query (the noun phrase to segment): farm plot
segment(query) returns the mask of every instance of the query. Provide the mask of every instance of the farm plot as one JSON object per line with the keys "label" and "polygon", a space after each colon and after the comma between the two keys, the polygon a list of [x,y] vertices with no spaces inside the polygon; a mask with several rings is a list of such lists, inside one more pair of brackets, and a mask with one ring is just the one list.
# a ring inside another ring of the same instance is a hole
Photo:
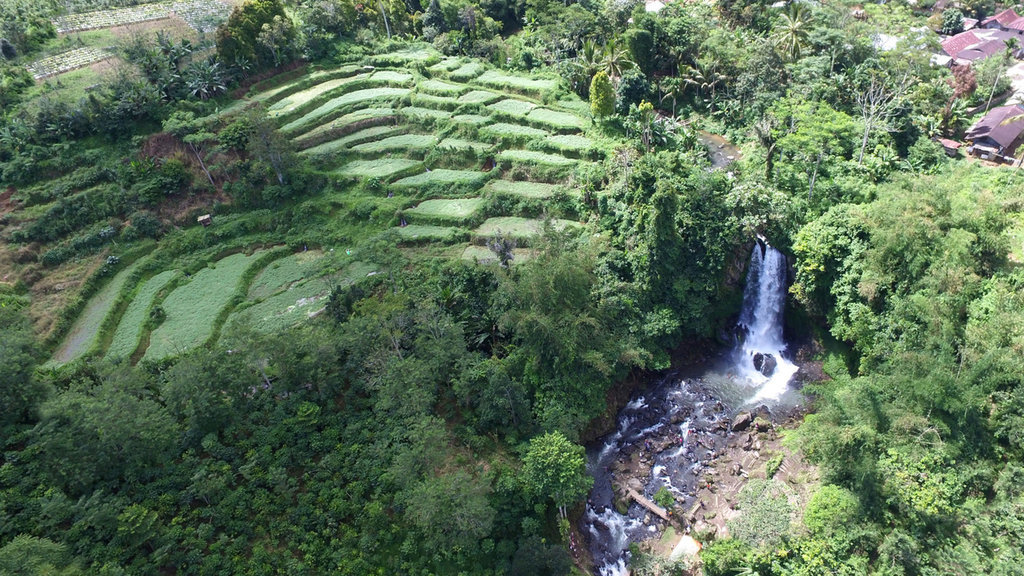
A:
{"label": "farm plot", "polygon": [[[474,236],[480,239],[490,238],[499,232],[520,240],[528,240],[541,234],[544,227],[544,220],[517,217],[495,217],[488,219],[474,231]],[[557,230],[578,226],[577,222],[556,219],[550,221],[551,226]]]}
{"label": "farm plot", "polygon": [[371,57],[370,62],[377,66],[391,66],[396,67],[408,65],[420,62],[428,62],[433,59],[437,59],[440,55],[433,48],[425,45],[421,47],[412,47]]}
{"label": "farm plot", "polygon": [[496,193],[506,193],[515,195],[526,198],[536,198],[541,199],[548,198],[554,195],[560,186],[552,184],[524,181],[515,181],[496,179],[488,182],[484,190]]}
{"label": "farm plot", "polygon": [[142,360],[159,360],[183,352],[201,345],[210,339],[214,332],[216,320],[238,292],[240,280],[251,264],[263,254],[260,250],[249,256],[239,253],[220,259],[215,265],[203,269],[196,273],[188,283],[180,286],[170,293],[161,305],[166,316],[164,322],[150,334],[150,343]]}
{"label": "farm plot", "polygon": [[29,72],[38,80],[80,68],[114,57],[112,53],[96,47],[84,47],[68,51],[36,61],[26,66]]}
{"label": "farm plot", "polygon": [[413,105],[420,106],[426,108],[445,110],[456,110],[460,105],[459,101],[455,98],[450,96],[440,96],[428,94],[415,94],[411,100]]}
{"label": "farm plot", "polygon": [[[462,251],[461,257],[463,260],[474,261],[481,264],[492,265],[498,263],[498,259],[495,253],[485,246],[475,245],[471,244]],[[528,260],[532,254],[529,249],[521,248],[514,248],[513,253],[512,265]]]}
{"label": "farm plot", "polygon": [[329,262],[325,253],[319,250],[310,250],[293,254],[274,261],[265,268],[255,277],[250,285],[247,298],[253,301],[262,300],[283,290],[289,289],[300,282],[316,275]]}
{"label": "farm plot", "polygon": [[527,116],[537,105],[529,102],[513,99],[506,99],[487,106],[493,111],[514,116]]}
{"label": "farm plot", "polygon": [[393,228],[401,241],[406,242],[428,242],[433,241],[446,242],[455,241],[461,231],[457,228],[433,225],[422,225],[413,224],[405,226]]}
{"label": "farm plot", "polygon": [[437,148],[443,148],[457,150],[463,150],[470,149],[478,153],[484,152],[494,147],[494,144],[466,140],[457,138],[446,138],[438,144]]}
{"label": "farm plot", "polygon": [[393,186],[401,188],[416,188],[427,185],[434,184],[469,184],[480,182],[489,177],[488,173],[484,173],[475,171],[440,169],[436,169],[431,171],[400,179],[393,183]]}
{"label": "farm plot", "polygon": [[303,134],[295,138],[294,141],[301,146],[303,143],[311,141],[333,131],[341,129],[356,123],[365,121],[372,118],[393,118],[395,111],[393,108],[363,108],[335,119],[329,122],[322,124]]}
{"label": "farm plot", "polygon": [[478,62],[472,61],[464,64],[458,68],[450,72],[449,76],[453,81],[462,82],[470,80],[479,76],[485,71],[484,65]]}
{"label": "farm plot", "polygon": [[386,87],[370,88],[352,91],[332,99],[324,104],[298,119],[283,126],[281,130],[286,131],[294,130],[317,123],[322,118],[342,108],[373,100],[396,99],[409,95],[412,90],[408,88]]}
{"label": "farm plot", "polygon": [[562,130],[581,129],[585,126],[584,120],[576,115],[570,113],[553,110],[546,108],[535,108],[527,114],[527,119],[531,121]]}
{"label": "farm plot", "polygon": [[84,355],[97,345],[100,328],[104,320],[111,311],[117,297],[131,272],[136,268],[134,264],[119,272],[101,289],[91,298],[72,326],[61,345],[54,354],[51,362],[55,364],[64,364],[72,361]]}
{"label": "farm plot", "polygon": [[398,110],[399,114],[406,118],[413,120],[438,120],[449,119],[453,113],[446,110],[442,110],[413,106],[408,106]]}
{"label": "farm plot", "polygon": [[213,31],[222,23],[228,19],[232,8],[223,2],[215,0],[185,0],[173,2],[171,6],[172,14],[177,16],[183,20],[192,28],[201,33]]}
{"label": "farm plot", "polygon": [[455,84],[435,79],[431,79],[418,83],[417,87],[419,91],[429,94],[444,96],[456,96],[470,90],[467,86],[459,84]]}
{"label": "farm plot", "polygon": [[369,155],[375,155],[390,152],[402,151],[407,152],[422,152],[436,145],[438,139],[432,134],[402,134],[352,146],[351,150],[357,153]]}
{"label": "farm plot", "polygon": [[112,359],[116,358],[129,359],[138,346],[143,333],[145,323],[149,316],[149,312],[157,295],[169,282],[179,274],[176,270],[168,270],[156,275],[143,283],[123,314],[116,329],[109,347],[106,353],[106,357]]}
{"label": "farm plot", "polygon": [[453,117],[452,120],[457,123],[478,126],[485,124],[491,121],[491,117],[472,114],[461,114]]}
{"label": "farm plot", "polygon": [[499,88],[538,93],[545,91],[554,90],[557,86],[557,81],[549,79],[536,79],[519,76],[509,75],[496,70],[488,70],[475,78],[475,82],[489,86]]}
{"label": "farm plot", "polygon": [[158,2],[113,9],[102,10],[66,15],[52,19],[57,32],[63,34],[71,32],[126,25],[146,21],[170,18],[170,2]]}
{"label": "farm plot", "polygon": [[483,90],[473,90],[464,94],[458,98],[458,102],[465,104],[487,104],[499,99],[501,95],[491,91]]}
{"label": "farm plot", "polygon": [[566,135],[561,134],[554,135],[544,138],[544,144],[558,150],[577,152],[586,152],[594,149],[596,145],[594,141],[581,135],[573,134]]}
{"label": "farm plot", "polygon": [[568,166],[577,163],[577,160],[571,159],[564,156],[530,150],[516,149],[508,149],[499,153],[497,157],[498,161],[514,163],[536,164],[554,166]]}
{"label": "farm plot", "polygon": [[334,152],[358,144],[401,133],[405,129],[402,127],[389,125],[385,126],[378,126],[367,128],[341,138],[329,141],[319,145],[300,151],[300,154],[319,155]]}
{"label": "farm plot", "polygon": [[387,178],[419,168],[423,165],[420,161],[402,158],[382,158],[371,160],[357,160],[349,163],[340,168],[336,173],[343,176],[362,178]]}
{"label": "farm plot", "polygon": [[54,18],[53,23],[58,33],[62,34],[102,28],[106,28],[168,18],[176,16],[182,19],[192,28],[200,32],[207,32],[215,29],[218,25],[226,20],[231,10],[229,6],[217,0],[168,0],[168,1],[148,3],[125,7],[70,14]]}
{"label": "farm plot", "polygon": [[481,133],[500,138],[528,139],[537,138],[542,138],[550,135],[547,131],[536,128],[515,124],[501,123],[497,123],[481,128]]}
{"label": "farm plot", "polygon": [[454,57],[443,57],[441,61],[427,68],[428,71],[432,74],[444,74],[457,69],[464,64],[463,63],[462,59]]}
{"label": "farm plot", "polygon": [[325,95],[350,83],[369,80],[370,74],[359,74],[354,76],[333,79],[291,94],[279,100],[268,107],[268,115],[273,117],[287,114],[293,112],[307,103],[321,96]]}
{"label": "farm plot", "polygon": [[268,333],[284,329],[315,316],[324,309],[332,287],[349,285],[376,272],[376,265],[354,262],[345,268],[341,273],[324,277],[313,277],[283,285],[283,289],[277,291],[262,300],[232,313],[225,325],[229,330],[242,324],[261,332]]}
{"label": "farm plot", "polygon": [[461,223],[472,218],[480,212],[484,205],[484,200],[480,198],[467,198],[465,199],[443,199],[427,200],[421,203],[414,208],[404,211],[404,215],[416,221],[451,223]]}

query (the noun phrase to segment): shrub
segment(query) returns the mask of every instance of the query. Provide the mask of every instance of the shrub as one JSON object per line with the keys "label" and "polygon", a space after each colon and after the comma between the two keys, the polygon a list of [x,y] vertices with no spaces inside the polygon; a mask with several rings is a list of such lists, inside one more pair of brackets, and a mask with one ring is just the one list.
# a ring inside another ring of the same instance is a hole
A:
{"label": "shrub", "polygon": [[614,112],[615,104],[614,90],[606,71],[600,71],[592,78],[590,89],[590,101],[591,113],[597,118],[605,117],[610,115]]}
{"label": "shrub", "polygon": [[739,572],[743,567],[751,551],[749,546],[740,540],[732,539],[716,540],[704,547],[700,553],[705,576],[730,576]]}

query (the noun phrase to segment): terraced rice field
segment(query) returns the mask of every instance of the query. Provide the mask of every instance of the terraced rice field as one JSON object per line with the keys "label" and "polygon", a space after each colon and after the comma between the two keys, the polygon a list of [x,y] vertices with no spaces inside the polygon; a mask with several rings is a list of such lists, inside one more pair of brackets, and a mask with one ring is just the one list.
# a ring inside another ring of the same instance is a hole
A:
{"label": "terraced rice field", "polygon": [[319,145],[304,150],[299,153],[313,155],[331,153],[352,146],[366,142],[371,143],[375,143],[381,138],[386,138],[402,132],[406,128],[390,125],[386,125],[367,128],[335,140],[329,141]]}
{"label": "terraced rice field", "polygon": [[[332,69],[315,72],[254,93],[227,108],[232,115],[255,101],[267,104],[277,126],[318,168],[328,172],[325,197],[308,199],[317,211],[333,218],[354,218],[353,229],[375,234],[389,230],[402,250],[421,251],[413,245],[433,242],[453,244],[474,240],[474,245],[444,248],[442,253],[484,263],[497,261],[483,243],[499,231],[527,244],[542,231],[543,221],[526,217],[542,207],[565,219],[550,221],[556,229],[577,226],[571,203],[553,201],[565,186],[524,180],[557,180],[574,166],[599,156],[602,148],[586,134],[590,128],[588,104],[567,95],[568,100],[539,104],[539,97],[555,87],[555,81],[490,70],[481,62],[441,57],[428,46],[374,56]],[[335,246],[285,255],[267,264],[266,252],[230,255],[188,277],[173,269],[163,271],[137,285],[111,338],[106,357],[161,360],[210,342],[221,333],[245,326],[267,332],[283,329],[321,313],[331,286],[362,280],[378,271],[374,265],[353,263],[339,271],[332,250],[360,249],[359,239],[338,235]],[[100,326],[111,311],[91,302],[78,321],[86,326]],[[94,298],[110,306],[124,290],[113,282]],[[77,337],[80,350],[93,351],[102,343]],[[434,78],[422,77],[415,62],[426,63]],[[529,249],[518,248],[515,263],[531,257]],[[154,309],[164,314],[163,321],[149,319]],[[251,270],[258,260],[263,270]]]}
{"label": "terraced rice field", "polygon": [[295,138],[295,143],[300,144],[313,140],[324,134],[350,126],[358,122],[363,122],[372,119],[393,117],[395,113],[394,108],[364,108],[350,113],[318,126],[307,132]]}
{"label": "terraced rice field", "polygon": [[363,154],[378,154],[387,152],[406,151],[422,151],[437,145],[437,137],[431,134],[401,134],[367,142],[352,146],[351,151]]}
{"label": "terraced rice field", "polygon": [[[489,238],[500,232],[520,240],[528,240],[541,234],[544,227],[544,221],[537,219],[531,219],[519,217],[496,217],[487,219],[483,224],[474,231],[474,236],[481,239]],[[576,222],[565,220],[551,220],[551,226],[558,231],[568,227],[579,226]]]}
{"label": "terraced rice field", "polygon": [[393,183],[394,187],[402,188],[400,187],[415,188],[429,184],[465,184],[485,180],[489,175],[476,171],[441,169],[436,169],[431,171],[400,179]]}
{"label": "terraced rice field", "polygon": [[128,277],[136,266],[130,266],[119,272],[91,298],[68,332],[59,348],[55,352],[51,361],[55,364],[65,364],[81,357],[95,348],[98,343],[99,332],[104,320],[111,311],[116,300]]}
{"label": "terraced rice field", "polygon": [[571,129],[582,129],[585,125],[585,121],[580,117],[570,113],[557,111],[546,108],[534,108],[527,115],[527,119],[533,121],[558,129],[566,130]]}
{"label": "terraced rice field", "polygon": [[496,112],[514,116],[525,116],[531,112],[538,105],[529,102],[513,99],[505,99],[488,106],[488,108]]}
{"label": "terraced rice field", "polygon": [[430,94],[445,96],[459,95],[470,89],[467,86],[434,79],[421,82],[417,84],[417,89],[422,92]]}
{"label": "terraced rice field", "polygon": [[205,343],[213,336],[215,319],[219,317],[238,292],[240,280],[248,268],[263,253],[258,251],[251,255],[237,254],[226,257],[196,273],[188,282],[179,286],[166,297],[161,305],[166,316],[163,322],[150,334],[150,343],[142,360],[159,360],[192,349]]}
{"label": "terraced rice field", "polygon": [[564,156],[530,150],[514,149],[507,149],[498,154],[497,159],[500,161],[505,161],[515,163],[524,163],[557,166],[567,166],[575,164],[576,160],[568,158]]}
{"label": "terraced rice field", "polygon": [[321,119],[345,107],[371,100],[394,100],[410,94],[411,90],[407,88],[385,87],[356,90],[344,94],[331,100],[298,119],[291,122],[281,128],[285,131],[291,131],[316,124]]}
{"label": "terraced rice field", "polygon": [[542,138],[550,135],[547,131],[527,126],[517,124],[501,123],[496,123],[482,128],[481,133],[498,137]]}
{"label": "terraced rice field", "polygon": [[423,225],[411,224],[403,227],[397,227],[393,229],[402,241],[416,242],[429,241],[434,241],[445,242],[455,240],[459,232],[459,228],[433,225]]}
{"label": "terraced rice field", "polygon": [[[323,310],[332,287],[348,285],[376,272],[376,266],[359,262],[352,263],[338,273],[327,276],[316,273],[318,264],[322,264],[325,257],[321,252],[311,251],[290,256],[271,264],[253,283],[254,288],[262,276],[275,264],[279,264],[256,292],[250,289],[249,300],[230,316],[225,325],[227,331],[243,325],[256,330],[267,333],[287,328],[316,316]],[[271,288],[271,284],[277,284],[276,288]]]}
{"label": "terraced rice field", "polygon": [[173,280],[180,273],[174,270],[167,270],[156,275],[142,283],[120,320],[116,329],[110,345],[107,350],[106,357],[112,359],[128,359],[137,348],[144,331],[144,325],[149,316],[150,310],[159,292]]}
{"label": "terraced rice field", "polygon": [[[471,244],[464,249],[461,254],[462,259],[488,265],[493,265],[498,263],[497,255],[485,246]],[[512,265],[528,260],[531,255],[530,249],[521,248],[513,249],[513,256]]]}
{"label": "terraced rice field", "polygon": [[461,103],[472,103],[487,104],[497,100],[502,96],[499,94],[491,91],[483,90],[473,90],[462,95],[457,100]]}
{"label": "terraced rice field", "polygon": [[480,213],[486,201],[480,198],[468,198],[466,199],[441,199],[427,200],[421,203],[414,208],[404,211],[405,215],[416,222],[425,221],[460,223],[470,219]]}
{"label": "terraced rice field", "polygon": [[539,93],[554,90],[557,86],[557,81],[549,79],[538,79],[506,74],[496,70],[487,70],[473,80],[478,83],[494,87]]}
{"label": "terraced rice field", "polygon": [[371,76],[368,74],[360,74],[355,76],[333,79],[291,94],[277,101],[268,108],[268,115],[272,117],[281,116],[295,111],[307,103],[321,96],[329,93],[351,83],[368,80]]}
{"label": "terraced rice field", "polygon": [[558,185],[525,181],[515,181],[495,179],[488,182],[484,189],[496,193],[506,193],[528,198],[544,199],[553,196],[559,188]]}
{"label": "terraced rice field", "polygon": [[387,178],[423,165],[420,161],[402,158],[385,158],[372,160],[356,160],[345,165],[336,172],[340,175],[361,178],[369,178],[374,177]]}

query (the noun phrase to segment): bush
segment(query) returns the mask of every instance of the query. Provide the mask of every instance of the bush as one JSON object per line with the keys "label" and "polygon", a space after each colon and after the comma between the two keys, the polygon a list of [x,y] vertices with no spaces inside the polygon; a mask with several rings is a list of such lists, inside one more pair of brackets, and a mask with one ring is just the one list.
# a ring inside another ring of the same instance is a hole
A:
{"label": "bush", "polygon": [[640,104],[641,101],[649,99],[651,91],[650,83],[645,75],[640,71],[635,68],[624,73],[618,85],[616,96],[616,112],[623,115],[627,114],[631,106]]}
{"label": "bush", "polygon": [[704,547],[700,553],[705,576],[729,576],[738,572],[745,564],[747,558],[751,551],[749,546],[740,540],[730,539],[717,540]]}

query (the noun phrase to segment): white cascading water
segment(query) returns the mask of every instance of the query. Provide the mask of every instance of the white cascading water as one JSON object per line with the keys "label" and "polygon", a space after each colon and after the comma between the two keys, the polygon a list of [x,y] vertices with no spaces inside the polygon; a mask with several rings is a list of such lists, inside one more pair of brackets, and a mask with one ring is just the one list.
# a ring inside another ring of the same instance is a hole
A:
{"label": "white cascading water", "polygon": [[[756,243],[750,261],[739,322],[739,327],[743,332],[743,340],[737,352],[736,369],[739,376],[746,379],[757,391],[748,403],[768,400],[777,400],[786,392],[790,379],[798,372],[798,367],[782,355],[787,347],[783,337],[783,318],[787,287],[786,278],[786,259],[782,253],[768,244]],[[776,365],[767,376],[755,367],[755,358],[758,354],[764,360],[769,355]]]}

